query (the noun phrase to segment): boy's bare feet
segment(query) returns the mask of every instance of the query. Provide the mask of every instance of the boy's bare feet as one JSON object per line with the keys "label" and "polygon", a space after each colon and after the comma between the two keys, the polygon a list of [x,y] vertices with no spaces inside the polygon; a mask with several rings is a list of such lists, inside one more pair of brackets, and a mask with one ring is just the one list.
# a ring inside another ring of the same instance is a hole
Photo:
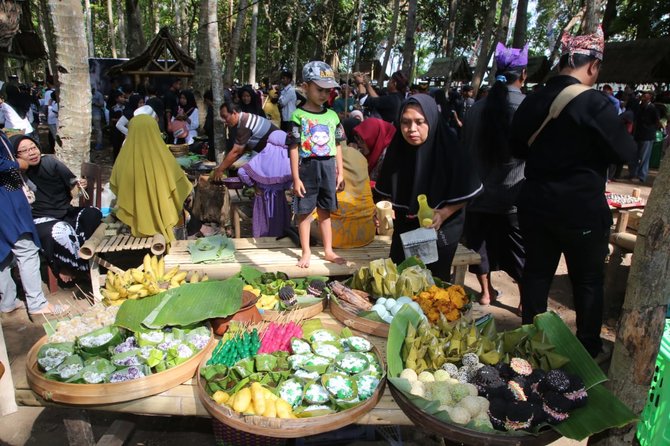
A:
{"label": "boy's bare feet", "polygon": [[307,252],[309,253],[303,253],[296,265],[301,268],[308,268],[310,265],[311,256],[311,252]]}
{"label": "boy's bare feet", "polygon": [[340,265],[346,264],[346,260],[333,252],[334,253],[327,253],[324,255],[324,259],[330,262]]}
{"label": "boy's bare feet", "polygon": [[478,302],[482,305],[488,305],[492,303],[496,302],[501,293],[494,289],[485,294],[483,292]]}

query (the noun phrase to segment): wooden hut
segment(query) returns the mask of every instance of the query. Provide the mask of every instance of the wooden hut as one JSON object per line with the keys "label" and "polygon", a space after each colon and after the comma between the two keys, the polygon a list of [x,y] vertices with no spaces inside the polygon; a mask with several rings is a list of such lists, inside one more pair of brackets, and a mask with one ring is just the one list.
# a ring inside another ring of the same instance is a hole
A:
{"label": "wooden hut", "polygon": [[639,84],[666,83],[670,82],[670,37],[647,39],[623,42],[607,42],[604,51],[604,60],[598,78],[598,83],[616,83]]}
{"label": "wooden hut", "polygon": [[429,69],[421,78],[436,81],[444,80],[448,75],[450,66],[452,67],[451,82],[470,82],[474,73],[469,65],[466,57],[461,56],[454,58],[435,58],[432,63]]}
{"label": "wooden hut", "polygon": [[180,47],[170,33],[167,27],[163,27],[142,53],[136,57],[109,69],[107,74],[111,77],[122,75],[129,75],[133,77],[136,86],[142,84],[146,78],[158,76],[184,77],[188,78],[192,77],[195,69],[196,61]]}

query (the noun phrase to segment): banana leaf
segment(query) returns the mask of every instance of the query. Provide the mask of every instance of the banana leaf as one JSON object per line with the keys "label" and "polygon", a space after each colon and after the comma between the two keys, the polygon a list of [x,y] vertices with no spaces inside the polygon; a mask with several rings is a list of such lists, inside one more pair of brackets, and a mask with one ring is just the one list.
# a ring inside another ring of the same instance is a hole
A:
{"label": "banana leaf", "polygon": [[166,291],[162,300],[141,322],[146,327],[156,329],[168,326],[186,326],[213,318],[224,318],[237,312],[241,307],[243,282],[237,278],[232,278],[222,281],[210,281],[186,285]]}
{"label": "banana leaf", "polygon": [[138,300],[126,300],[119,308],[114,325],[125,328],[135,333],[148,331],[146,327],[142,326],[142,322],[164,298],[165,294],[164,292]]}
{"label": "banana leaf", "polygon": [[[563,436],[580,441],[603,430],[615,427],[621,427],[635,421],[636,417],[629,409],[600,383],[606,380],[605,376],[571,331],[555,313],[544,313],[535,317],[534,323],[536,327],[544,331],[547,341],[555,346],[556,353],[568,357],[571,361],[563,367],[566,371],[576,374],[582,378],[588,390],[588,402],[585,407],[572,412],[569,419],[552,427]],[[390,327],[387,345],[387,357],[388,375],[390,383],[403,392],[416,406],[447,423],[451,423],[447,414],[437,410],[435,403],[410,394],[406,380],[397,378],[404,367],[401,352],[409,324],[417,327],[422,319],[411,307],[405,306],[396,315]],[[533,435],[530,433],[508,433],[496,431],[496,435]]]}

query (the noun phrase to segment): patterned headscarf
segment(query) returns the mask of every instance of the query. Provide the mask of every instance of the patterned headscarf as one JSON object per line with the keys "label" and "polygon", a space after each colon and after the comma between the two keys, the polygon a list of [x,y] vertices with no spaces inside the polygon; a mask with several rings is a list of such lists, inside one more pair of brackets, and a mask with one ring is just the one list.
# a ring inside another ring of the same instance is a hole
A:
{"label": "patterned headscarf", "polygon": [[572,36],[568,34],[564,34],[561,40],[562,46],[561,55],[569,55],[570,59],[570,65],[573,66],[572,58],[574,54],[580,54],[594,57],[602,61],[603,59],[604,45],[605,45],[602,27],[599,25],[595,33],[588,35],[576,36]]}

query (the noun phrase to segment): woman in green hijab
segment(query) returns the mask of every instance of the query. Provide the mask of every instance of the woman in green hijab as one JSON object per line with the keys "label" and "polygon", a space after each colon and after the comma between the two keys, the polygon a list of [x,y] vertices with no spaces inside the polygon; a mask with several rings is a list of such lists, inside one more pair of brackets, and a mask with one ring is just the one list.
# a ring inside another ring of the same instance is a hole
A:
{"label": "woman in green hijab", "polygon": [[128,126],[128,135],[113,168],[110,181],[112,191],[117,197],[117,217],[131,228],[134,237],[149,237],[161,233],[169,243],[175,239],[173,229],[179,221],[182,214],[184,201],[191,192],[193,187],[162,139],[156,119],[148,115],[139,115],[132,118]]}

